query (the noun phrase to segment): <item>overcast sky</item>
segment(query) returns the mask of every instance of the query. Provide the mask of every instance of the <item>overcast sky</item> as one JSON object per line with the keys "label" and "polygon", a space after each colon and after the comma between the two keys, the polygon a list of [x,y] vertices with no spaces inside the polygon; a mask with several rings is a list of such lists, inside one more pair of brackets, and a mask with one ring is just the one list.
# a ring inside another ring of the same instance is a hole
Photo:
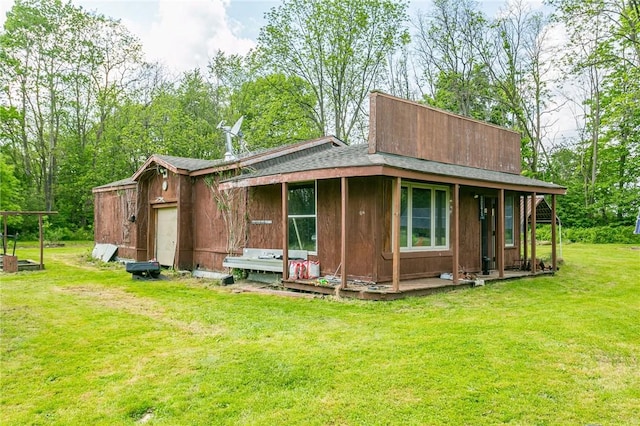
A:
{"label": "overcast sky", "polygon": [[[158,61],[164,64],[175,73],[205,66],[217,50],[221,50],[228,54],[244,54],[254,47],[260,29],[265,23],[264,14],[281,2],[270,0],[72,0],[73,4],[81,6],[86,10],[97,12],[116,19],[120,19],[127,28],[141,40],[147,61]],[[553,123],[552,128],[553,138],[571,135],[575,132],[575,123],[571,117],[571,112],[565,109],[561,112],[557,111],[550,119]],[[493,18],[505,4],[505,0],[480,0],[479,3],[485,14]],[[409,16],[415,16],[419,10],[426,11],[430,6],[432,0],[415,0],[410,2]],[[13,5],[13,0],[0,0],[0,28],[4,24],[6,13]],[[551,44],[562,44],[563,32],[556,29],[551,33]],[[543,7],[542,0],[525,0],[534,10]],[[550,54],[557,50],[551,47]],[[553,102],[563,102],[556,98]]]}
{"label": "overcast sky", "polygon": [[[264,24],[264,14],[280,2],[271,0],[72,0],[73,4],[81,6],[86,10],[94,11],[119,20],[141,40],[148,61],[160,61],[175,71],[182,71],[205,65],[218,49],[230,54],[244,54],[255,45],[259,30]],[[493,15],[504,4],[504,0],[481,0],[480,3],[486,14]],[[415,0],[410,3],[410,15],[414,15],[417,10],[426,10],[430,4],[430,0]],[[0,0],[0,27],[4,22],[6,14],[13,4],[13,0]],[[540,7],[543,0],[527,0],[535,7]]]}

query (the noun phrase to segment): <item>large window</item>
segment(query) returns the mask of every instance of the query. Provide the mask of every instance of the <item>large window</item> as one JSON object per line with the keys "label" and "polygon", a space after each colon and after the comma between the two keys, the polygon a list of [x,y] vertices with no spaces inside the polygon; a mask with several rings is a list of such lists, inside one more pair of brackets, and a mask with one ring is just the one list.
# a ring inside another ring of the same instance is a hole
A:
{"label": "large window", "polygon": [[401,210],[400,243],[402,249],[448,249],[449,231],[449,193],[447,188],[408,183],[401,187]]}
{"label": "large window", "polygon": [[505,246],[514,246],[514,196],[505,196],[505,228],[504,232],[505,236]]}
{"label": "large window", "polygon": [[316,187],[314,182],[301,184],[293,184],[289,186],[288,199],[289,249],[294,250],[306,250],[312,252],[317,252],[316,235],[317,235],[316,224]]}

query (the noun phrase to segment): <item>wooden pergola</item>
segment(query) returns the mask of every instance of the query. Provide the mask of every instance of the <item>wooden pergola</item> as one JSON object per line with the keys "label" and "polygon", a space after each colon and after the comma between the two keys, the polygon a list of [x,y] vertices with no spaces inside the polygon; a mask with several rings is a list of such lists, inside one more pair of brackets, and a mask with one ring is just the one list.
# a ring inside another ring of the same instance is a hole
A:
{"label": "wooden pergola", "polygon": [[39,223],[39,240],[40,248],[39,269],[42,270],[44,269],[43,257],[44,246],[43,223],[43,216],[48,215],[58,214],[58,211],[0,211],[0,215],[2,215],[3,219],[3,246],[4,250],[3,255],[6,254],[7,240],[7,227],[8,229],[7,218],[9,216],[37,215]]}

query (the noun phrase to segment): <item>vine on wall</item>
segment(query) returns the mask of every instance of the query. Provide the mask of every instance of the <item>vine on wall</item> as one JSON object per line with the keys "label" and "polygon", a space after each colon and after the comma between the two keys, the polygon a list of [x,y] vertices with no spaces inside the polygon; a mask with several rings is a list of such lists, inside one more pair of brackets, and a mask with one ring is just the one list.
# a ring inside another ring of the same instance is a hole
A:
{"label": "vine on wall", "polygon": [[218,210],[220,212],[227,230],[227,241],[226,250],[229,255],[234,254],[246,246],[248,235],[247,201],[248,202],[247,192],[245,188],[235,188],[224,191],[219,189],[219,183],[224,180],[234,176],[238,173],[230,170],[230,172],[223,172],[217,175],[210,175],[205,177],[204,181],[211,191]]}

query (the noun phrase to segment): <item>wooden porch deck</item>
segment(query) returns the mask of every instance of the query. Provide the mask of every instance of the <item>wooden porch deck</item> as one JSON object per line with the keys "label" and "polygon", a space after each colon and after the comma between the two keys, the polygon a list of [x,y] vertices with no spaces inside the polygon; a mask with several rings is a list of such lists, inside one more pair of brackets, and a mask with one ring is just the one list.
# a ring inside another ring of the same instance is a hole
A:
{"label": "wooden porch deck", "polygon": [[315,280],[290,280],[282,281],[282,286],[288,289],[312,293],[330,295],[368,300],[394,300],[409,297],[425,296],[436,293],[450,291],[462,288],[469,288],[499,281],[527,278],[532,278],[545,275],[553,275],[554,271],[538,271],[534,274],[528,271],[516,271],[505,271],[504,277],[499,277],[498,272],[493,270],[489,275],[478,275],[477,280],[460,280],[456,285],[450,280],[438,278],[426,278],[400,281],[399,291],[393,291],[391,283],[378,284],[355,281],[349,281],[346,289],[339,289],[339,281],[320,284]]}

